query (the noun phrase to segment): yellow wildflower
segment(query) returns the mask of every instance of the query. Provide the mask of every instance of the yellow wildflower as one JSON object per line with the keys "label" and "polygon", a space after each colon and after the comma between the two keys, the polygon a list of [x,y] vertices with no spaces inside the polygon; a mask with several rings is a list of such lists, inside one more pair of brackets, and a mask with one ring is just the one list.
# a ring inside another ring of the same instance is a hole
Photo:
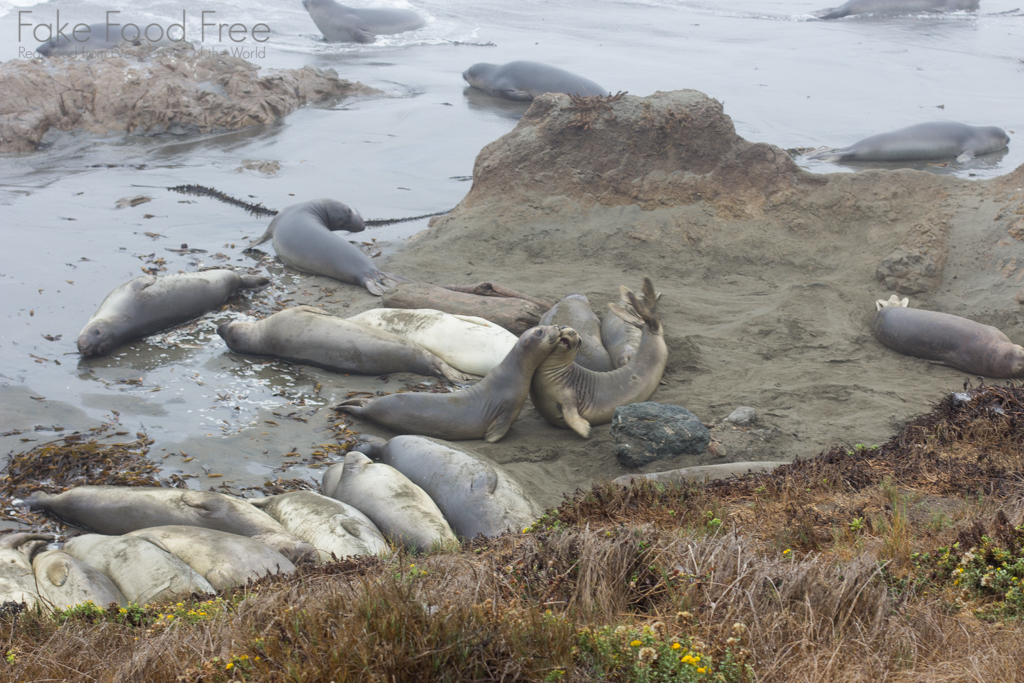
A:
{"label": "yellow wildflower", "polygon": [[672,644],[671,649],[675,650],[681,648],[681,644],[677,642],[676,642]]}
{"label": "yellow wildflower", "polygon": [[638,647],[642,644],[640,640],[633,640],[630,644],[630,646],[634,647]]}
{"label": "yellow wildflower", "polygon": [[226,666],[226,669],[229,670],[234,667],[234,663],[232,662],[228,662]]}
{"label": "yellow wildflower", "polygon": [[787,556],[788,555],[792,552],[790,548],[789,550],[788,548],[783,551],[783,556]]}
{"label": "yellow wildflower", "polygon": [[697,673],[702,674],[706,673],[706,669],[702,667],[697,669]]}

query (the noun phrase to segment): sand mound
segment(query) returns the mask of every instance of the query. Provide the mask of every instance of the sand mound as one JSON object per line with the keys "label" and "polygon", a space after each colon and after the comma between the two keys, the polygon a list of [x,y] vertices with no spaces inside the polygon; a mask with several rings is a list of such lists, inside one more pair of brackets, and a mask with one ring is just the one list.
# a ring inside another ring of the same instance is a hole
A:
{"label": "sand mound", "polygon": [[363,93],[379,92],[364,85],[339,79],[333,70],[324,71],[310,67],[272,72],[261,77],[258,66],[228,54],[182,48],[125,48],[112,57],[100,52],[88,57],[53,58],[49,60],[13,60],[0,65],[0,153],[33,151],[50,128],[66,131],[79,128],[98,133],[125,132],[137,135],[204,133],[239,129],[269,123],[304,104]]}
{"label": "sand mound", "polygon": [[[729,461],[808,457],[835,443],[882,443],[905,418],[924,412],[942,391],[960,388],[966,376],[950,368],[899,355],[876,342],[869,332],[875,301],[896,291],[911,294],[912,305],[964,315],[1001,328],[1016,341],[1024,340],[1016,295],[1024,275],[1024,168],[997,180],[977,182],[911,170],[877,170],[822,176],[802,172],[781,149],[740,139],[719,103],[694,90],[606,101],[549,94],[536,99],[515,130],[484,148],[477,159],[472,190],[458,207],[412,240],[390,262],[389,269],[422,281],[444,284],[493,280],[537,297],[558,298],[570,292],[586,293],[600,316],[622,283],[635,289],[647,274],[664,295],[659,305],[671,353],[664,383],[652,400],[686,406],[707,422],[720,422],[737,404],[754,406],[762,418],[753,428],[716,427],[711,434],[723,446],[703,455],[650,464],[645,471]],[[546,504],[577,485],[626,473],[615,460],[608,425],[597,427],[589,442],[547,424],[529,406],[503,442],[479,447],[528,482]]]}

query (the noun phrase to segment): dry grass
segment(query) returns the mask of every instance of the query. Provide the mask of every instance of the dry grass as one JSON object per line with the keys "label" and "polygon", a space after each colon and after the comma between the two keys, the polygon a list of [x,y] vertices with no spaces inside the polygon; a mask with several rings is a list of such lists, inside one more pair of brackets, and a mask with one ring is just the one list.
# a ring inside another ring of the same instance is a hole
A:
{"label": "dry grass", "polygon": [[[1,680],[204,681],[642,680],[799,682],[804,681],[1023,681],[1024,629],[1014,616],[982,617],[974,610],[1001,598],[960,587],[917,554],[953,545],[999,547],[1020,553],[1024,504],[1019,482],[1024,391],[1012,386],[978,388],[966,404],[947,399],[881,446],[838,448],[767,474],[700,486],[668,487],[646,484],[595,487],[554,509],[529,532],[480,542],[431,556],[353,559],[264,580],[210,604],[199,601],[143,610],[134,615],[85,613],[62,620],[30,614],[0,616],[0,642],[9,664],[0,663]],[[700,666],[677,663],[679,652],[700,654]]]}

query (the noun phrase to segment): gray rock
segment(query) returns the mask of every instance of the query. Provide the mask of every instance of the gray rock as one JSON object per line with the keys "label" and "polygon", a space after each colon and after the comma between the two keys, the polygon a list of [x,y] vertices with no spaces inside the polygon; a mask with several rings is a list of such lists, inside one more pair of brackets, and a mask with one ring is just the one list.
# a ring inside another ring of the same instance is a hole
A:
{"label": "gray rock", "polygon": [[756,421],[757,417],[755,409],[748,406],[739,406],[723,421],[742,426],[748,426],[752,424]]}
{"label": "gray rock", "polygon": [[683,454],[700,454],[710,442],[710,433],[697,416],[683,407],[652,402],[642,402],[616,408],[612,421],[611,434],[616,443],[616,456],[620,463],[628,467],[640,467],[656,460]]}

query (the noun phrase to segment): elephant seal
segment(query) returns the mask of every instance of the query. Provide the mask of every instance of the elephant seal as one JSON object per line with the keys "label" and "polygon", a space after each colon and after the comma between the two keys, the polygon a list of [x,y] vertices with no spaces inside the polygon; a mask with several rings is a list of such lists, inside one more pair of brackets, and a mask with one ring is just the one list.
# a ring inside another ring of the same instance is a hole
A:
{"label": "elephant seal", "polygon": [[667,361],[668,353],[661,325],[656,312],[656,294],[650,279],[645,277],[642,300],[630,291],[627,296],[638,316],[633,316],[616,304],[608,304],[611,309],[632,324],[643,325],[642,338],[635,356],[625,365],[611,372],[599,373],[587,369],[573,362],[581,345],[580,337],[570,327],[562,331],[570,335],[569,344],[555,349],[537,369],[531,383],[530,396],[537,411],[550,423],[563,428],[571,428],[584,438],[588,438],[591,425],[611,422],[616,407],[648,400],[660,383]]}
{"label": "elephant seal", "polygon": [[390,465],[375,463],[365,454],[351,450],[346,456],[343,464],[335,464],[332,468],[341,468],[341,475],[332,497],[357,509],[367,516],[388,538],[412,551],[429,550],[433,545],[457,540],[440,510],[429,495]]}
{"label": "elephant seal", "polygon": [[[114,50],[122,46],[136,47],[144,45],[156,48],[184,43],[184,33],[179,39],[171,38],[161,26],[160,37],[155,40],[148,39],[144,33],[148,27],[131,24],[119,24],[95,23],[87,25],[88,31],[83,29],[66,33],[59,32],[58,36],[39,45],[35,50],[38,54],[46,57],[83,55],[90,52]],[[174,28],[182,25],[178,24],[167,28]]]}
{"label": "elephant seal", "polygon": [[785,464],[790,464],[790,461],[747,461],[701,466],[696,466],[680,469],[642,474],[626,474],[614,479],[611,483],[627,486],[635,481],[646,481],[666,483],[681,483],[694,482],[701,483],[707,481],[743,476],[749,472],[756,473],[765,472]]}
{"label": "elephant seal", "polygon": [[192,526],[168,525],[135,530],[126,535],[146,540],[181,560],[207,580],[214,589],[219,590],[245,584],[251,579],[258,579],[270,574],[290,574],[295,572],[295,565],[280,553],[260,541],[241,535]]}
{"label": "elephant seal", "polygon": [[308,306],[299,306],[281,311],[257,322],[235,321],[219,325],[218,332],[233,352],[279,358],[290,362],[317,366],[334,372],[373,375],[408,372],[437,377],[456,382],[465,382],[469,378],[432,353],[414,343],[385,331],[365,326],[328,314],[320,309]]}
{"label": "elephant seal", "polygon": [[850,0],[839,8],[822,10],[814,13],[820,19],[829,20],[841,18],[854,14],[871,13],[906,13],[928,11],[942,11],[975,10],[979,8],[980,0]]}
{"label": "elephant seal", "polygon": [[[600,331],[601,342],[607,351],[615,368],[623,367],[634,356],[642,338],[641,328],[627,322],[609,309],[602,318]],[[631,316],[636,316],[636,312],[629,303],[628,294],[630,290],[622,285],[620,289],[620,299],[617,304]],[[642,293],[638,298],[643,299]]]}
{"label": "elephant seal", "polygon": [[455,315],[431,309],[404,309],[381,308],[368,310],[347,319],[353,322],[386,331],[420,345],[460,371],[475,375],[484,376],[504,359],[519,340],[516,336],[496,324],[479,317]]}
{"label": "elephant seal", "polygon": [[11,533],[0,537],[0,604],[8,602],[23,603],[30,609],[35,607],[40,601],[29,555],[18,549],[30,541],[43,540],[52,540],[51,536],[42,534],[22,533]]}
{"label": "elephant seal", "polygon": [[503,65],[484,63],[474,64],[462,74],[468,84],[490,95],[516,101],[529,101],[544,93],[560,93],[579,96],[608,96],[610,92],[590,80],[559,68],[540,63],[528,61],[514,61]]}
{"label": "elephant seal", "polygon": [[294,563],[317,560],[315,549],[286,532],[282,526],[267,514],[254,508],[248,502],[221,493],[154,487],[98,486],[80,486],[58,494],[35,492],[23,501],[30,509],[46,511],[72,525],[102,534],[122,534],[145,528],[171,525],[183,525],[217,530],[255,538],[278,551]]}
{"label": "elephant seal", "polygon": [[543,511],[523,489],[521,485],[497,464],[482,455],[457,448],[452,444],[429,438],[408,435],[394,437],[383,445],[369,445],[365,448],[373,458],[397,469],[431,497],[458,536],[471,541],[481,534],[490,539],[507,531],[519,532],[540,517]]}
{"label": "elephant seal", "polygon": [[615,369],[609,354],[602,342],[602,323],[593,312],[588,299],[585,295],[576,293],[567,295],[550,309],[540,320],[540,325],[556,325],[574,328],[581,340],[580,350],[575,362],[585,368],[598,372],[607,372]]}
{"label": "elephant seal", "polygon": [[369,518],[357,509],[339,500],[310,491],[296,491],[263,498],[251,499],[251,503],[269,514],[284,526],[288,531],[316,548],[321,562],[329,562],[334,558],[358,555],[379,555],[390,552],[390,547],[379,530]]}
{"label": "elephant seal", "polygon": [[995,126],[972,126],[955,122],[928,122],[914,125],[894,131],[870,136],[846,148],[825,150],[808,155],[809,159],[832,161],[907,161],[952,158],[961,163],[971,160],[975,157],[996,152],[1007,146],[1009,138],[1003,129]]}
{"label": "elephant seal", "polygon": [[940,362],[962,371],[993,378],[1011,378],[1024,376],[1024,347],[1012,343],[1004,333],[996,328],[950,314],[898,306],[886,306],[877,311],[872,326],[873,335],[883,344],[903,354]]}
{"label": "elephant seal", "polygon": [[128,606],[128,600],[112,580],[97,569],[62,550],[51,550],[38,553],[33,557],[32,564],[40,600],[51,609],[59,610],[90,602],[98,607],[105,607],[113,603],[123,607]]}
{"label": "elephant seal", "polygon": [[387,290],[383,280],[409,281],[405,278],[379,271],[368,256],[344,238],[333,233],[340,230],[356,232],[366,229],[361,216],[347,205],[332,199],[320,199],[289,206],[278,213],[262,236],[249,245],[249,249],[271,239],[276,253],[284,263],[301,271],[322,275],[347,283],[365,287],[372,294],[380,296]]}
{"label": "elephant seal", "polygon": [[495,443],[506,434],[519,414],[529,392],[530,380],[536,369],[560,343],[568,344],[557,326],[538,326],[525,331],[504,360],[478,383],[468,388],[450,394],[435,394],[408,392],[379,397],[350,399],[341,403],[336,409],[379,423],[400,434],[415,434],[453,440],[483,439]]}
{"label": "elephant seal", "polygon": [[128,601],[140,605],[187,596],[192,593],[211,594],[215,592],[210,583],[181,560],[145,539],[129,536],[112,536],[97,534],[86,534],[69,539],[64,546],[64,551],[73,557],[97,569],[109,577]]}
{"label": "elephant seal", "polygon": [[412,10],[392,8],[355,8],[344,6],[332,0],[303,0],[303,5],[327,42],[346,42],[373,43],[377,35],[387,35],[415,30],[425,26],[425,22],[421,16]]}
{"label": "elephant seal", "polygon": [[261,276],[241,275],[232,270],[216,269],[207,271],[161,276],[141,276],[117,287],[105,299],[78,336],[77,345],[82,357],[104,356],[125,343],[191,320],[217,308],[239,289],[259,287],[269,283],[269,279]]}

